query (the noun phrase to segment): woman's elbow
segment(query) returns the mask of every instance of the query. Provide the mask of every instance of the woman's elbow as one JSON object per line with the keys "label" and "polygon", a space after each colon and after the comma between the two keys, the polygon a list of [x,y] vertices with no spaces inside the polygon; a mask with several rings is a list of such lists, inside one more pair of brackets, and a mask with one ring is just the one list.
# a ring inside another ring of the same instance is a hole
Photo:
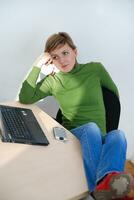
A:
{"label": "woman's elbow", "polygon": [[19,102],[23,104],[32,104],[33,103],[32,100],[31,100],[28,98],[22,97],[24,96],[19,95]]}

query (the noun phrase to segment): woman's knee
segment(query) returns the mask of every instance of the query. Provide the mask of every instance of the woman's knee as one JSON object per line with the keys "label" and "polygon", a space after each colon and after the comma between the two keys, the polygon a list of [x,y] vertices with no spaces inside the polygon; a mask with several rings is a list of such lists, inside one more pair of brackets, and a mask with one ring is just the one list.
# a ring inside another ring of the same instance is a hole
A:
{"label": "woman's knee", "polygon": [[86,124],[85,125],[83,128],[83,133],[86,134],[91,137],[92,135],[94,137],[99,136],[101,139],[101,132],[99,128],[96,123],[92,122],[90,122]]}
{"label": "woman's knee", "polygon": [[87,123],[81,126],[71,130],[71,131],[77,138],[81,139],[82,136],[82,138],[87,137],[91,139],[96,138],[94,137],[99,137],[101,140],[101,132],[99,128],[96,124],[97,123],[92,122],[88,122],[90,123]]}
{"label": "woman's knee", "polygon": [[122,130],[114,130],[110,131],[107,135],[108,138],[109,136],[109,140],[111,138],[115,143],[122,142],[120,143],[124,142],[122,143],[127,143],[126,139],[125,134]]}
{"label": "woman's knee", "polygon": [[84,125],[91,130],[94,130],[97,131],[95,130],[100,131],[99,127],[98,126],[95,122],[90,122]]}

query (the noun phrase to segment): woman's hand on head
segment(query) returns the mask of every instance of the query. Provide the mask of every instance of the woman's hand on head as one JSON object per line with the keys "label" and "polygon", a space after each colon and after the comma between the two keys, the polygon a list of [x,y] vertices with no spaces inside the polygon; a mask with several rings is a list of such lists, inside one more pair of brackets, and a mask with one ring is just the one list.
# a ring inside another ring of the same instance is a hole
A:
{"label": "woman's hand on head", "polygon": [[52,59],[49,53],[45,52],[46,53],[43,53],[37,58],[33,64],[33,66],[35,66],[39,68],[41,68],[45,66],[49,66],[47,65],[52,64]]}

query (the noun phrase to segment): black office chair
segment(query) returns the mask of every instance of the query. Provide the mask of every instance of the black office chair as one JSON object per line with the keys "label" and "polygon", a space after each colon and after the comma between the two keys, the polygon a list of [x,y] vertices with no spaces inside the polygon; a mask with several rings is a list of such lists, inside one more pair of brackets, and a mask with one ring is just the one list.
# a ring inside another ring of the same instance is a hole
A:
{"label": "black office chair", "polygon": [[[106,129],[107,133],[112,130],[118,129],[119,122],[121,109],[119,98],[111,91],[105,87],[102,87],[103,98],[106,112]],[[56,116],[56,121],[60,123],[61,125],[62,123],[62,114],[60,109],[59,109]]]}

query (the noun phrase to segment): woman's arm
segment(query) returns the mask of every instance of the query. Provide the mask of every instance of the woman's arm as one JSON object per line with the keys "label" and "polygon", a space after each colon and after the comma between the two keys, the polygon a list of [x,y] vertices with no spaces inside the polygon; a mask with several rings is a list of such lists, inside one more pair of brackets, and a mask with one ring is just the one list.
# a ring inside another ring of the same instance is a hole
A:
{"label": "woman's arm", "polygon": [[119,97],[119,93],[118,89],[116,85],[109,74],[101,63],[98,63],[98,73],[100,80],[101,86],[103,86],[107,88],[113,92]]}
{"label": "woman's arm", "polygon": [[40,56],[36,59],[36,60],[33,65],[35,65],[34,66],[26,79],[23,83],[19,94],[19,100],[21,103],[28,104],[34,103],[45,97],[49,95],[51,95],[51,90],[48,83],[47,85],[47,83],[46,76],[44,79],[37,83],[38,78],[42,67],[49,65],[50,61],[51,61],[50,56],[49,56],[45,54],[45,58],[44,55],[44,54]]}

